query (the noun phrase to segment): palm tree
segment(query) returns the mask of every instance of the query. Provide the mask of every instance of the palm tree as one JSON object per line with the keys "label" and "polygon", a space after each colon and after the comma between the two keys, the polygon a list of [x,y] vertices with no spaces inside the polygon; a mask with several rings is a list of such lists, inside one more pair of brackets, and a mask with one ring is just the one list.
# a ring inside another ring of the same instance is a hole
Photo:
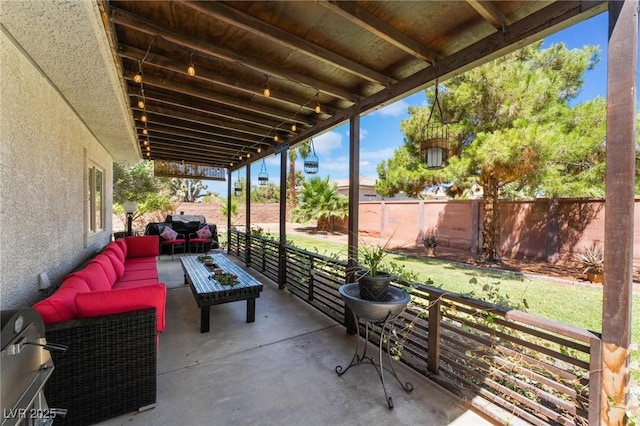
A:
{"label": "palm tree", "polygon": [[298,159],[297,154],[298,152],[303,159],[309,155],[310,151],[310,145],[307,140],[299,145],[297,149],[293,148],[289,150],[289,173],[288,177],[289,181],[289,192],[288,203],[289,211],[293,211],[297,205],[296,184],[296,178],[295,161]]}
{"label": "palm tree", "polygon": [[332,218],[343,219],[348,215],[348,198],[338,193],[335,185],[329,183],[329,178],[315,177],[306,181],[302,185],[301,198],[301,202],[292,212],[292,220],[295,222],[308,222],[313,220],[317,220],[317,228],[321,231],[328,231],[332,230]]}

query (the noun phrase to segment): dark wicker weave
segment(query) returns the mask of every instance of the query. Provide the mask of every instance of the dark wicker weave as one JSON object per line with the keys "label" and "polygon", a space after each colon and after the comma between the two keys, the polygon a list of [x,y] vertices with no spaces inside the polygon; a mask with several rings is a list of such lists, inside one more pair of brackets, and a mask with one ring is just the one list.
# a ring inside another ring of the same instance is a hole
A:
{"label": "dark wicker weave", "polygon": [[129,412],[155,405],[156,399],[156,309],[146,309],[92,319],[75,320],[47,327],[45,336],[48,342],[68,345],[66,353],[52,353],[55,370],[45,386],[45,396],[50,407],[69,409],[66,418],[56,418],[54,425],[90,425]]}

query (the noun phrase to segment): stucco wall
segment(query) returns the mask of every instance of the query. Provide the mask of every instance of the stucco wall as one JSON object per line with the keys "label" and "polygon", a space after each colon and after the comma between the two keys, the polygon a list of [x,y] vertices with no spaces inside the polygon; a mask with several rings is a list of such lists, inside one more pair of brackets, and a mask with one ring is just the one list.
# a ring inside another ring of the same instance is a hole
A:
{"label": "stucco wall", "polygon": [[[80,265],[108,241],[111,233],[112,177],[112,160],[110,154],[102,147],[58,91],[16,42],[7,34],[0,32],[1,70],[0,89],[0,226],[2,237],[0,241],[0,309],[8,309],[29,305],[41,297],[37,290],[39,273],[46,272],[52,283],[59,283],[64,275]],[[105,172],[105,201],[106,210],[104,231],[85,237],[84,228],[87,191],[86,177],[87,161],[91,161]]]}

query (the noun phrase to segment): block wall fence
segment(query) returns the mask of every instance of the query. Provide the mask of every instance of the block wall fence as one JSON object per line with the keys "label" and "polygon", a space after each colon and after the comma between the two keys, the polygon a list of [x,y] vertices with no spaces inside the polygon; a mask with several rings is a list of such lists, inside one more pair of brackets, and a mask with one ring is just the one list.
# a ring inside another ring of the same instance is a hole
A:
{"label": "block wall fence", "polygon": [[[501,225],[501,252],[503,257],[547,260],[551,262],[562,261],[571,261],[576,251],[593,244],[604,245],[604,199],[537,199],[529,201],[500,201]],[[483,209],[481,200],[461,200],[431,201],[412,200],[399,201],[361,202],[359,208],[359,233],[382,238],[392,237],[393,244],[411,247],[422,246],[422,235],[437,234],[440,245],[478,253],[481,246]],[[634,265],[640,265],[640,199],[636,199],[634,213]],[[346,231],[346,223],[338,225],[341,230]]]}
{"label": "block wall fence", "polygon": [[[572,261],[576,251],[595,243],[604,246],[604,199],[537,199],[528,201],[500,201],[501,221],[501,255],[506,258],[522,258],[565,262]],[[406,200],[402,201],[381,201],[359,202],[359,233],[371,237],[388,238],[393,235],[392,244],[410,247],[422,247],[422,235],[438,234],[441,246],[468,251],[476,255],[481,247],[483,200]],[[225,229],[226,220],[220,213],[220,205],[216,203],[182,203],[176,210],[191,214],[203,214],[209,223],[218,223]],[[278,223],[279,204],[252,204],[251,223]],[[634,251],[634,266],[640,266],[640,197],[635,204]],[[334,221],[334,230],[347,232],[347,219],[339,223]],[[243,208],[233,221],[237,224],[245,224]]]}

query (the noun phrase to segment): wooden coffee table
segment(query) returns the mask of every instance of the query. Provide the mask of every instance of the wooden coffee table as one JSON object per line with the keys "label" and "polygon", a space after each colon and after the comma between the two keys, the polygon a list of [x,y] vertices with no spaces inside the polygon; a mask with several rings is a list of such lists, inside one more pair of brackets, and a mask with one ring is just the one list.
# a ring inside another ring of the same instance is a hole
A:
{"label": "wooden coffee table", "polygon": [[212,254],[214,262],[226,273],[233,274],[238,277],[238,283],[231,285],[223,285],[211,277],[213,273],[195,256],[182,256],[181,261],[185,278],[185,284],[188,284],[201,311],[201,333],[209,332],[210,323],[210,307],[214,305],[243,300],[247,300],[246,322],[250,323],[255,321],[255,300],[263,289],[263,285],[241,268],[221,254]]}

